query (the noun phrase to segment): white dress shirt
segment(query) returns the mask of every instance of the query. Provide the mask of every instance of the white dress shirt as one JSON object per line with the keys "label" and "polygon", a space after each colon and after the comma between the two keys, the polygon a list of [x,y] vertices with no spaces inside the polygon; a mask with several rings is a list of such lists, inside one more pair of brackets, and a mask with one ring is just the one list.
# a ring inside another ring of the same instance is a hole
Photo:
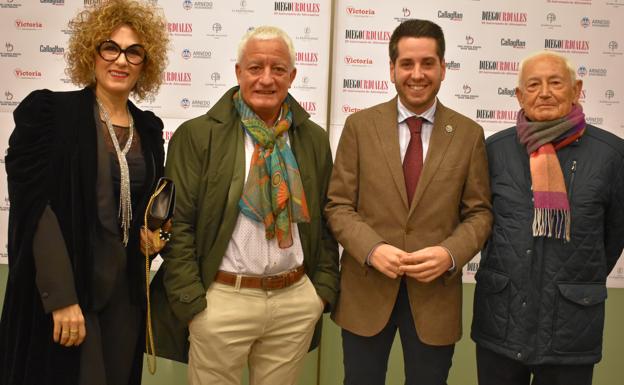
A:
{"label": "white dress shirt", "polygon": [[[220,268],[221,270],[236,274],[260,276],[272,275],[297,268],[303,264],[303,253],[297,225],[292,223],[291,232],[293,245],[286,249],[279,248],[276,237],[266,240],[264,224],[251,219],[243,214],[239,213],[232,237],[226,249]],[[245,150],[245,183],[246,183],[254,147],[253,140],[245,130],[244,138]],[[287,131],[283,134],[288,140]]]}

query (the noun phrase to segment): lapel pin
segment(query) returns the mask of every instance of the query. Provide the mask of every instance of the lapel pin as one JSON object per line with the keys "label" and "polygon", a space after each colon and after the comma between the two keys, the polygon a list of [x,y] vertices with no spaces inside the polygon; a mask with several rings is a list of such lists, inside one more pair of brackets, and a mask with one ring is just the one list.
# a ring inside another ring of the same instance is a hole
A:
{"label": "lapel pin", "polygon": [[452,133],[454,129],[451,125],[446,125],[445,129],[447,133]]}

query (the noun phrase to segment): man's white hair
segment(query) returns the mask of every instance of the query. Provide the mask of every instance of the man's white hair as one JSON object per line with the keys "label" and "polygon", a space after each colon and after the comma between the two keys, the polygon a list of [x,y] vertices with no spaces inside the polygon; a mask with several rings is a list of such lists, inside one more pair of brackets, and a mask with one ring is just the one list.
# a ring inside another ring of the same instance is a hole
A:
{"label": "man's white hair", "polygon": [[244,51],[248,42],[253,39],[260,40],[265,40],[282,39],[288,48],[292,68],[295,64],[295,51],[293,43],[291,39],[285,31],[277,27],[271,26],[259,26],[248,31],[241,39],[238,46],[237,57],[237,63],[240,63],[244,54]]}
{"label": "man's white hair", "polygon": [[576,83],[576,71],[574,66],[570,60],[566,57],[556,52],[542,50],[544,51],[538,51],[531,54],[526,57],[521,61],[519,66],[518,81],[518,87],[522,87],[521,81],[526,63],[539,58],[544,57],[548,57],[558,59],[562,61],[565,65],[569,72],[572,84]]}

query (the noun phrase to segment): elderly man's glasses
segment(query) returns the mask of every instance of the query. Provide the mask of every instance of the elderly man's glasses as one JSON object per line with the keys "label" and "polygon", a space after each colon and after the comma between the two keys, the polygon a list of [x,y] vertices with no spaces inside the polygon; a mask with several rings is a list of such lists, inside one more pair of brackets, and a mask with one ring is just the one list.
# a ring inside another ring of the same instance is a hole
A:
{"label": "elderly man's glasses", "polygon": [[103,60],[110,62],[116,61],[123,52],[127,61],[132,64],[138,65],[146,61],[147,55],[145,48],[139,44],[134,44],[124,49],[123,49],[115,42],[111,40],[106,40],[100,44],[97,48],[98,53]]}

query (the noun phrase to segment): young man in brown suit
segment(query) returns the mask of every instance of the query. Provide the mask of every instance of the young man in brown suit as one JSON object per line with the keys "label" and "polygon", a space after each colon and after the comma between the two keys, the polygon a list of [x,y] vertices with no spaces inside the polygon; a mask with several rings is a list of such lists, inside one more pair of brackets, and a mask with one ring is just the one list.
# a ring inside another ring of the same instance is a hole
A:
{"label": "young man in brown suit", "polygon": [[397,329],[400,333],[404,355],[406,384],[437,385],[446,383],[455,344],[461,336],[461,269],[482,247],[489,234],[492,222],[487,162],[482,128],[470,119],[443,106],[436,97],[445,74],[443,31],[438,25],[426,20],[408,20],[397,26],[390,40],[390,75],[399,97],[353,114],[346,121],[337,153],[325,212],[334,235],[343,246],[340,298],[332,318],[342,327],[345,374],[345,384],[362,385],[384,384],[389,352]]}

